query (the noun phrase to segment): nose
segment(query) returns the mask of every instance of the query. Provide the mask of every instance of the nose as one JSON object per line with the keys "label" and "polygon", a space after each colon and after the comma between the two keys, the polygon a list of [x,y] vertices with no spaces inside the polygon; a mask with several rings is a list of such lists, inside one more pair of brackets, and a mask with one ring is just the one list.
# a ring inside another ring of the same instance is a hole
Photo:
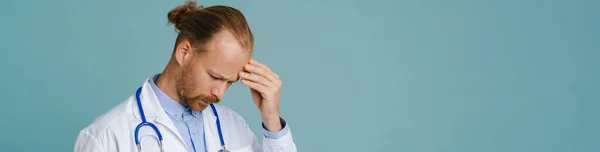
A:
{"label": "nose", "polygon": [[220,84],[216,86],[211,90],[211,94],[215,96],[220,100],[224,97],[225,92],[226,88],[226,84]]}

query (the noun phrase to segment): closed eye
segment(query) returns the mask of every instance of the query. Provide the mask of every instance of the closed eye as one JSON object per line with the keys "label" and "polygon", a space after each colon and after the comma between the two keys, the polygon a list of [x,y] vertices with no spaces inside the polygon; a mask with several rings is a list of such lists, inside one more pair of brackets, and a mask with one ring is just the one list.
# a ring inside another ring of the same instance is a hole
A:
{"label": "closed eye", "polygon": [[212,79],[215,80],[220,80],[220,78],[218,78],[211,74],[209,74]]}
{"label": "closed eye", "polygon": [[209,72],[208,73],[213,80],[220,80],[225,81],[229,83],[233,83],[238,82],[240,78],[239,77],[236,79],[232,81],[233,80],[229,80],[220,76],[215,76],[213,73]]}

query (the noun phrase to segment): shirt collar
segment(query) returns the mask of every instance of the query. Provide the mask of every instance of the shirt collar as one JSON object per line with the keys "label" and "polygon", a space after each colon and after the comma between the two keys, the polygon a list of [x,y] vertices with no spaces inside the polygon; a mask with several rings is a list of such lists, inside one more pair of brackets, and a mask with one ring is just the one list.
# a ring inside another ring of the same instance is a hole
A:
{"label": "shirt collar", "polygon": [[155,80],[161,75],[159,74],[155,74],[150,80],[149,78],[149,83],[152,89],[155,93],[158,100],[161,106],[168,115],[178,120],[182,120],[182,118],[184,114],[191,115],[195,117],[199,117],[200,112],[192,110],[185,106],[174,100],[163,92],[163,91],[159,89],[155,83]]}

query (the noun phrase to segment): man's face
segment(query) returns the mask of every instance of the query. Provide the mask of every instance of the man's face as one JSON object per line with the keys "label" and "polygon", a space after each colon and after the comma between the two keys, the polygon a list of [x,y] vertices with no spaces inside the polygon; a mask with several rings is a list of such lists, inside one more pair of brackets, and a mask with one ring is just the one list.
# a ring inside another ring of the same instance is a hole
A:
{"label": "man's face", "polygon": [[194,55],[186,62],[182,65],[176,79],[176,89],[178,90],[180,98],[187,106],[194,110],[202,110],[212,103],[218,103],[224,96],[226,89],[233,83],[239,80],[238,73],[242,71],[244,66],[250,61],[250,51],[243,49],[231,32],[225,30],[216,34],[213,39],[206,44],[206,51],[201,53],[192,52]]}

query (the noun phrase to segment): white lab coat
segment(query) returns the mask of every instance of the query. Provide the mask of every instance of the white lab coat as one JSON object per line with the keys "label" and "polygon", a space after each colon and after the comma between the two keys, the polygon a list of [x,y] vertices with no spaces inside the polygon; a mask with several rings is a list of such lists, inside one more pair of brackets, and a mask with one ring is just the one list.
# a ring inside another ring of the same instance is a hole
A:
{"label": "white lab coat", "polygon": [[[137,152],[138,150],[134,140],[134,132],[136,127],[141,121],[141,117],[137,106],[135,92],[132,96],[117,106],[100,116],[80,132],[75,144],[74,151],[79,152]],[[255,151],[259,152],[263,151],[270,152],[296,152],[296,147],[293,141],[291,130],[281,138],[277,139],[270,139],[263,137],[262,147],[258,142],[256,137],[245,122],[243,118],[229,108],[221,105],[215,104],[221,122],[222,132],[225,143],[226,149],[233,152],[250,152]],[[187,151],[186,146],[181,136],[172,122],[160,105],[147,79],[143,85],[140,97],[146,117],[147,121],[155,124],[160,131],[163,137],[163,147],[166,152],[183,152]],[[202,111],[206,148],[208,152],[215,152],[221,149],[216,123],[216,118],[209,106]],[[142,142],[142,150],[146,152],[153,151],[158,151],[158,143],[151,137],[157,134],[148,126],[143,126],[140,132],[139,138],[145,137]]]}

